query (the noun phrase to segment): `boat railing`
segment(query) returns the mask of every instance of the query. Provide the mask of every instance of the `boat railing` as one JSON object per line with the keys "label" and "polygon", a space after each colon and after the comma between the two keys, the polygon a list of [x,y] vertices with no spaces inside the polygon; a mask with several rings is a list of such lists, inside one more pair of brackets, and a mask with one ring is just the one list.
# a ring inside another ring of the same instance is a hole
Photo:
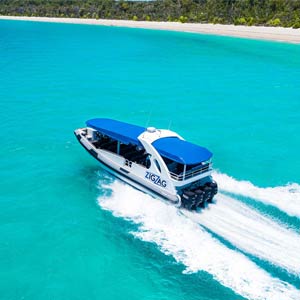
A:
{"label": "boat railing", "polygon": [[182,181],[199,175],[211,170],[212,169],[212,165],[213,164],[209,163],[200,168],[198,168],[194,170],[192,169],[188,171],[187,170],[185,174],[183,173],[178,174],[171,172],[169,172],[171,177],[172,178],[178,181]]}

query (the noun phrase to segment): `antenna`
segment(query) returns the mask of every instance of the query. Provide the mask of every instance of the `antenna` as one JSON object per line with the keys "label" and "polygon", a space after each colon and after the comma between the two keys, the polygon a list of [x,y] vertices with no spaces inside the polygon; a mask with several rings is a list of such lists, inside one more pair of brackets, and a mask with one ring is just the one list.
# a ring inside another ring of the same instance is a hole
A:
{"label": "antenna", "polygon": [[146,123],[146,129],[149,125],[149,124],[152,114],[152,109],[149,113],[147,122]]}

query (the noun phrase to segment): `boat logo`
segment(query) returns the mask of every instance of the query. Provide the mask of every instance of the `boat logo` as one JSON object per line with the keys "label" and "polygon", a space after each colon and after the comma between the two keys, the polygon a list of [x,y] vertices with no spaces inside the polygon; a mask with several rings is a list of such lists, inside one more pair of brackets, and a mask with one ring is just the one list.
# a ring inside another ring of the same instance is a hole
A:
{"label": "boat logo", "polygon": [[151,173],[147,171],[146,172],[145,178],[151,181],[155,184],[163,187],[166,187],[167,184],[165,180],[161,180],[161,177],[155,174]]}

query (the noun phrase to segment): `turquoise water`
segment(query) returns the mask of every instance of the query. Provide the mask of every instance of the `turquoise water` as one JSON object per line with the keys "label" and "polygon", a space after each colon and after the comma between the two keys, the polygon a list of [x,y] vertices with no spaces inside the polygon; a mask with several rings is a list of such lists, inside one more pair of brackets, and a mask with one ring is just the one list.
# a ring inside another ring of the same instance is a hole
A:
{"label": "turquoise water", "polygon": [[[175,299],[224,300],[299,299],[300,274],[300,174],[299,170],[300,94],[300,46],[278,43],[183,33],[92,26],[10,21],[0,21],[0,115],[1,119],[0,194],[0,299]],[[201,214],[183,213],[115,180],[99,168],[97,162],[84,151],[73,136],[73,130],[84,125],[85,120],[93,117],[109,117],[144,126],[169,127],[189,140],[209,148],[214,154],[215,177],[222,189],[215,204]]]}

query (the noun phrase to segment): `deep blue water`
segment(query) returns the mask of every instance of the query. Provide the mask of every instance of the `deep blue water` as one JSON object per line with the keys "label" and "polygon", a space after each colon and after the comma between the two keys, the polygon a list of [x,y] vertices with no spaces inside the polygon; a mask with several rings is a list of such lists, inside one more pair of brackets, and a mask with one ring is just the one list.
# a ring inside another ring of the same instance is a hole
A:
{"label": "deep blue water", "polygon": [[[1,119],[0,178],[0,294],[3,299],[192,299],[208,300],[267,299],[299,299],[300,274],[300,186],[299,158],[300,138],[300,45],[184,33],[94,26],[11,21],[0,20],[0,115]],[[187,139],[210,149],[214,154],[215,175],[221,190],[216,203],[201,214],[184,213],[137,191],[115,180],[99,168],[97,162],[84,151],[73,136],[73,130],[84,125],[84,121],[94,117],[109,117],[143,126],[169,127]]]}

